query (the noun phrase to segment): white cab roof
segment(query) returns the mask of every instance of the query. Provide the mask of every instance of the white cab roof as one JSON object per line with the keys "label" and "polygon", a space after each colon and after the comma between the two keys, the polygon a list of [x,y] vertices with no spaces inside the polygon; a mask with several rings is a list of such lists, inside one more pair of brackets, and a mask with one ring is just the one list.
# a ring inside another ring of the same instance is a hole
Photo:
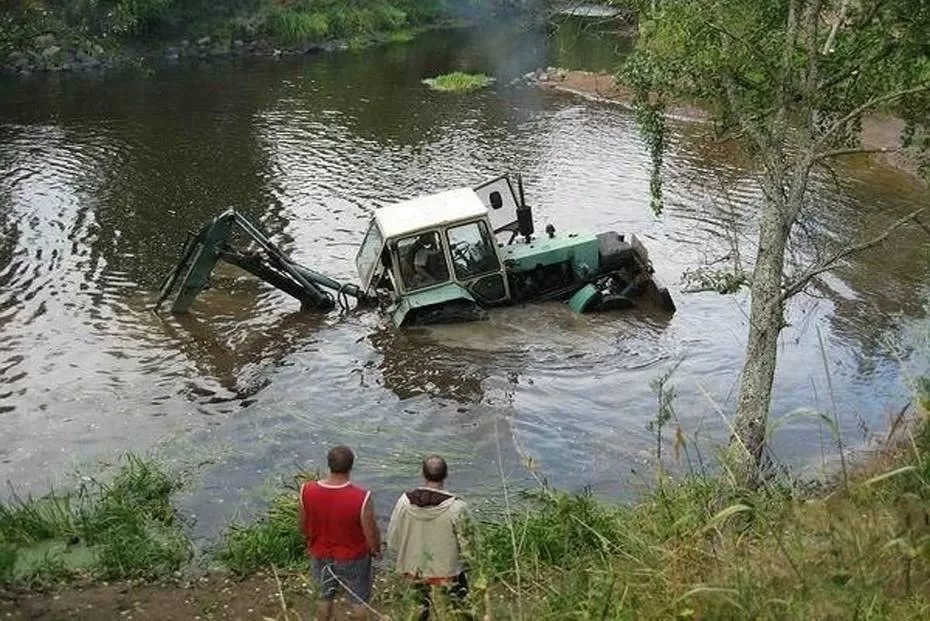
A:
{"label": "white cab roof", "polygon": [[375,210],[374,216],[385,238],[392,238],[427,228],[484,216],[489,212],[473,189],[467,187],[419,197],[380,208]]}

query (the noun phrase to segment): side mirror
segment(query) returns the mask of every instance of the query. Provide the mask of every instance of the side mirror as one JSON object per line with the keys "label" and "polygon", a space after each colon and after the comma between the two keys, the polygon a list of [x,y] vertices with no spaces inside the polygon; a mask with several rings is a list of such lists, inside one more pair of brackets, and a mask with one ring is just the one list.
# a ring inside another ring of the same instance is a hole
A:
{"label": "side mirror", "polygon": [[502,208],[503,204],[502,197],[499,191],[492,191],[489,195],[489,199],[492,210],[497,210]]}

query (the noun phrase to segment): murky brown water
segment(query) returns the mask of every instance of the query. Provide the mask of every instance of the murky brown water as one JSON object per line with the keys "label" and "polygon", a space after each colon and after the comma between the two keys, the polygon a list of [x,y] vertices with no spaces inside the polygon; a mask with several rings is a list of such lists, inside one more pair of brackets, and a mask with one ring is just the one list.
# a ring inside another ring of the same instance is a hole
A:
{"label": "murky brown water", "polygon": [[[726,438],[719,412],[732,410],[746,329],[747,297],[679,293],[683,269],[729,252],[726,230],[736,227],[749,257],[758,194],[745,161],[707,145],[696,127],[678,126],[668,157],[668,210],[658,219],[648,210],[648,162],[630,114],[617,108],[506,85],[509,77],[539,64],[540,48],[509,37],[444,32],[428,35],[410,45],[276,62],[247,60],[200,68],[162,67],[149,76],[58,77],[0,84],[0,481],[38,492],[65,473],[126,450],[150,450],[198,469],[186,503],[205,534],[261,497],[263,486],[300,467],[319,468],[326,445],[346,441],[359,451],[358,477],[375,487],[382,505],[415,477],[418,456],[426,450],[446,452],[452,460],[455,487],[480,497],[498,487],[500,470],[517,486],[528,478],[518,451],[537,459],[541,474],[557,485],[622,496],[641,481],[654,441],[645,424],[656,412],[650,382],[675,364],[676,407],[685,429],[709,442]],[[258,219],[298,260],[336,277],[354,279],[352,259],[371,208],[399,198],[480,180],[504,170],[523,172],[539,224],[633,231],[645,236],[662,279],[674,285],[679,311],[670,321],[635,313],[577,317],[559,303],[505,309],[485,323],[397,333],[375,314],[302,315],[291,300],[228,267],[184,320],[150,312],[157,284],[176,258],[187,231],[230,205]],[[774,411],[781,423],[777,453],[796,467],[819,465],[825,435],[815,416],[797,411],[831,405],[817,334],[826,342],[834,398],[848,443],[859,443],[907,401],[906,376],[927,368],[927,239],[907,232],[885,250],[855,258],[793,306],[780,357]],[[838,235],[867,234],[929,197],[907,177],[867,164],[820,181],[815,229]],[[496,87],[467,97],[429,92],[420,79],[455,68],[488,70],[502,78]],[[505,63],[493,60],[490,43],[510,46]]]}

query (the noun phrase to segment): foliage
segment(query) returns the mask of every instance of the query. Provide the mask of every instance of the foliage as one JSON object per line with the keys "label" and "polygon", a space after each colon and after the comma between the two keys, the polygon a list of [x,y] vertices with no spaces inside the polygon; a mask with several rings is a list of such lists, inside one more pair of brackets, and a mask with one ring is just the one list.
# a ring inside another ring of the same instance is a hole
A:
{"label": "foliage", "polygon": [[[733,445],[729,458],[742,484],[754,483],[762,456],[778,346],[787,301],[844,256],[883,242],[909,218],[894,223],[872,241],[813,239],[819,261],[792,271],[787,264],[793,253],[789,251],[796,224],[817,206],[808,197],[808,184],[815,168],[826,167],[836,158],[858,152],[862,114],[878,109],[892,110],[908,122],[907,136],[925,135],[912,128],[927,121],[925,112],[930,106],[930,50],[924,40],[930,26],[930,5],[906,0],[783,0],[761,3],[750,0],[683,0],[674,2],[641,2],[642,16],[636,48],[621,70],[621,79],[635,89],[639,122],[654,161],[652,195],[654,209],[661,209],[662,191],[660,172],[665,144],[662,111],[666,101],[681,100],[700,106],[712,114],[719,139],[735,140],[758,161],[758,181],[764,199],[760,208],[757,253],[752,275],[746,362],[742,371]],[[743,278],[724,278],[716,289],[736,290]]]}
{"label": "foliage", "polygon": [[423,83],[429,86],[434,90],[445,92],[456,92],[465,93],[470,92],[484,88],[490,85],[494,82],[494,78],[481,74],[471,74],[458,71],[438,76],[434,78],[423,79]]}
{"label": "foliage", "polygon": [[64,580],[84,571],[103,579],[165,576],[182,567],[191,557],[191,545],[183,534],[171,497],[180,487],[180,479],[168,473],[156,464],[127,453],[113,479],[108,481],[92,478],[76,491],[62,494],[53,492],[39,499],[15,499],[9,504],[0,504],[0,580],[23,582]]}
{"label": "foliage", "polygon": [[[930,606],[930,530],[926,508],[930,493],[930,474],[925,455],[930,446],[930,433],[922,430],[915,439],[915,451],[899,455],[877,476],[866,470],[845,490],[830,490],[817,496],[806,496],[787,482],[771,482],[753,492],[735,492],[723,479],[696,475],[677,482],[663,477],[647,496],[629,508],[606,505],[589,494],[571,496],[547,491],[533,496],[532,503],[510,525],[480,524],[479,551],[471,561],[476,587],[473,612],[484,613],[481,592],[497,593],[495,585],[510,585],[499,607],[492,602],[491,618],[533,618],[699,619],[924,618]],[[515,592],[508,590],[521,583],[526,586]]]}
{"label": "foliage", "polygon": [[220,547],[216,553],[216,558],[226,567],[237,574],[245,575],[270,566],[283,567],[295,567],[306,562],[306,545],[298,523],[298,496],[301,483],[318,478],[308,473],[299,473],[284,490],[275,495],[264,514],[251,524],[233,524],[229,526]]}

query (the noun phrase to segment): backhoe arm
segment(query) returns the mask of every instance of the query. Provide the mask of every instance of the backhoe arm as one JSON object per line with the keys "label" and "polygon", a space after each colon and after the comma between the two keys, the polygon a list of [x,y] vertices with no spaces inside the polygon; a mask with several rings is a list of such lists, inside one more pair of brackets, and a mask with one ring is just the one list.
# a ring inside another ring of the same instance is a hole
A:
{"label": "backhoe arm", "polygon": [[[162,284],[156,304],[156,310],[171,296],[175,295],[171,310],[175,313],[187,313],[196,296],[207,284],[210,276],[218,261],[222,260],[235,265],[299,300],[303,309],[331,310],[335,305],[334,297],[326,288],[341,296],[354,296],[362,303],[372,299],[356,285],[341,283],[291,261],[268,237],[260,228],[234,209],[228,209],[188,238],[180,260]],[[258,246],[262,252],[244,252],[231,246],[233,232],[237,228]]]}

